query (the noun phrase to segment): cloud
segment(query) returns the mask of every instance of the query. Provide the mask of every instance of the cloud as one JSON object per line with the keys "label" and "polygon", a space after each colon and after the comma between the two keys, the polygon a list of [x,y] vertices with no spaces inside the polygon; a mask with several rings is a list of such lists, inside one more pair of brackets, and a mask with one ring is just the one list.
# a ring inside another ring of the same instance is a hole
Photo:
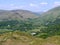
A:
{"label": "cloud", "polygon": [[8,6],[12,9],[21,9],[25,7],[25,5],[21,5],[11,4]]}
{"label": "cloud", "polygon": [[45,10],[43,10],[43,12],[47,12],[49,10],[47,9]]}
{"label": "cloud", "polygon": [[47,5],[49,3],[45,2],[41,2],[40,5]]}
{"label": "cloud", "polygon": [[39,5],[32,3],[28,4],[32,7],[35,7]]}
{"label": "cloud", "polygon": [[55,7],[60,6],[60,2],[56,1],[55,3],[54,1],[53,7]]}
{"label": "cloud", "polygon": [[10,6],[14,6],[16,4],[10,4]]}

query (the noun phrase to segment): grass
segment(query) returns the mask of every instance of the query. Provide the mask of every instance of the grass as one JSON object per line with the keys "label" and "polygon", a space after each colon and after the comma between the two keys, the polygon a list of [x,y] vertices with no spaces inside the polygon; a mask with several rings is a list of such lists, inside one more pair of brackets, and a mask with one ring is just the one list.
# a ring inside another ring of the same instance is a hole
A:
{"label": "grass", "polygon": [[27,33],[18,31],[13,31],[15,32],[9,31],[11,32],[5,32],[7,33],[0,34],[0,45],[60,45],[60,36],[55,36],[49,37],[46,39],[39,38],[35,37],[32,36]]}

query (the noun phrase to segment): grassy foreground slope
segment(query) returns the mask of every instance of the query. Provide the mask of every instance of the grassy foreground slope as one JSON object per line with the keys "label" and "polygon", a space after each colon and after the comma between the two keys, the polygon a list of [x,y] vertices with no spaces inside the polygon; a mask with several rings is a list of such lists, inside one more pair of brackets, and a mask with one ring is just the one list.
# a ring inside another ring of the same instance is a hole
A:
{"label": "grassy foreground slope", "polygon": [[34,37],[24,32],[16,31],[12,32],[9,32],[1,34],[0,35],[0,45],[60,45],[60,36],[56,36],[50,37],[46,39],[42,39],[40,38]]}

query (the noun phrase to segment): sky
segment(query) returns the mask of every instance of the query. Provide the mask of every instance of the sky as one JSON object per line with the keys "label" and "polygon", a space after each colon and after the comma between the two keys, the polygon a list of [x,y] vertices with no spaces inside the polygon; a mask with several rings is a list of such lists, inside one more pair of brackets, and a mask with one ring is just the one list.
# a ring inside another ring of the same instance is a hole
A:
{"label": "sky", "polygon": [[60,6],[60,0],[0,0],[0,9],[3,10],[1,9],[6,10],[13,10],[18,9],[29,10],[35,12],[40,12],[44,11],[44,12],[49,10],[55,7]]}

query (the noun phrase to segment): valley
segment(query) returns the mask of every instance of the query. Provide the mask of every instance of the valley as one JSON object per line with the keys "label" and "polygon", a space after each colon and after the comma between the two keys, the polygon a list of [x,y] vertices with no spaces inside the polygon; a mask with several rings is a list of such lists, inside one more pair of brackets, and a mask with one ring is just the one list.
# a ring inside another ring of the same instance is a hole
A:
{"label": "valley", "polygon": [[34,13],[30,11],[24,10],[9,10],[11,11],[4,10],[0,10],[0,45],[60,45],[60,6],[58,7],[56,7],[48,11],[43,13],[38,16],[37,17],[37,13]]}

